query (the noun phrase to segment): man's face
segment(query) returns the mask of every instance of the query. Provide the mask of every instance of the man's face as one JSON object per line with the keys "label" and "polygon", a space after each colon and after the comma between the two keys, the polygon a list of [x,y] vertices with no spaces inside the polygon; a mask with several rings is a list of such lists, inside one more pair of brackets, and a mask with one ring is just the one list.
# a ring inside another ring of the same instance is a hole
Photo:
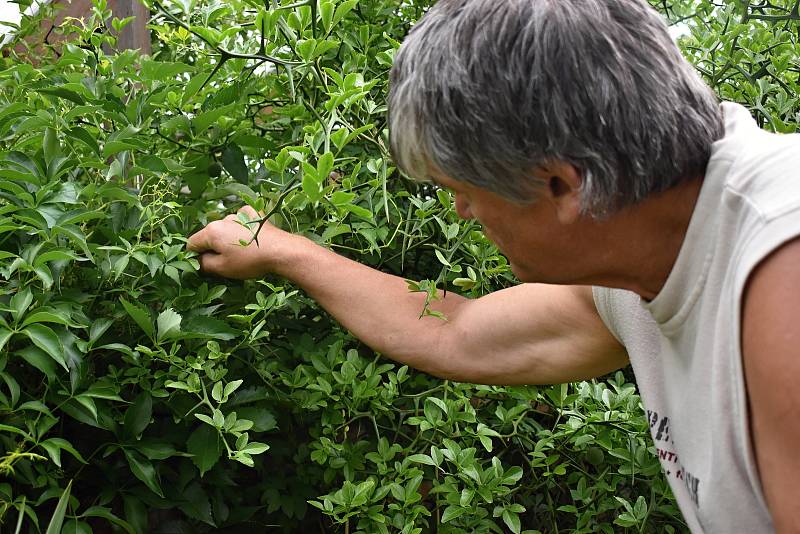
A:
{"label": "man's face", "polygon": [[481,223],[485,234],[509,260],[514,274],[523,282],[569,283],[579,274],[573,272],[577,266],[571,235],[573,229],[559,221],[554,204],[544,194],[534,202],[524,205],[516,204],[496,194],[466,183],[457,181],[440,173],[432,173],[431,178],[437,183],[451,190],[455,197],[455,209],[462,219],[474,219]]}

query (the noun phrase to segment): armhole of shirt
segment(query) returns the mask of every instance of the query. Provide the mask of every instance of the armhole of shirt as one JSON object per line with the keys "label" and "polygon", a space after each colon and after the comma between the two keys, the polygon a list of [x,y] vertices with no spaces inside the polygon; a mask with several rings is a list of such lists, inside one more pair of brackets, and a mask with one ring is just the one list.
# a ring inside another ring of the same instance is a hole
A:
{"label": "armhole of shirt", "polygon": [[617,341],[624,345],[624,344],[617,330],[614,309],[614,305],[612,301],[613,297],[612,293],[614,289],[598,286],[592,286],[592,292],[595,306],[602,321]]}

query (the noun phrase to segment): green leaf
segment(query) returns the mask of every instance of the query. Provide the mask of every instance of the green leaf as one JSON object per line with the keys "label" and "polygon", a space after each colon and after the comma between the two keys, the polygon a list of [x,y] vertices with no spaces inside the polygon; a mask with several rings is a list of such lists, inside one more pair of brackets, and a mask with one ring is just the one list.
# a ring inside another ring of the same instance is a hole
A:
{"label": "green leaf", "polygon": [[146,145],[144,141],[133,137],[138,133],[140,129],[129,125],[124,128],[111,134],[108,138],[102,150],[102,156],[106,159],[122,151],[140,149],[145,149]]}
{"label": "green leaf", "polygon": [[251,442],[241,449],[241,453],[242,452],[252,455],[260,454],[266,451],[270,448],[267,444],[256,442]]}
{"label": "green leaf", "polygon": [[193,455],[192,462],[196,465],[200,472],[201,477],[217,463],[222,454],[222,444],[218,432],[212,427],[208,425],[201,425],[192,433],[187,441],[187,451]]}
{"label": "green leaf", "polygon": [[647,515],[647,510],[648,508],[646,500],[641,494],[637,499],[633,507],[633,512],[635,516],[638,520],[643,520]]}
{"label": "green leaf", "polygon": [[140,498],[128,493],[122,493],[123,505],[124,514],[127,520],[134,526],[136,534],[148,532],[148,522],[149,510]]}
{"label": "green leaf", "polygon": [[135,451],[125,450],[125,455],[133,474],[140,480],[152,491],[163,499],[164,495],[159,482],[157,473],[151,462]]}
{"label": "green leaf", "polygon": [[174,336],[180,332],[180,328],[182,317],[171,308],[168,308],[159,314],[157,319],[158,333],[158,340],[160,341]]}
{"label": "green leaf", "polygon": [[49,268],[45,265],[39,265],[41,266],[34,267],[33,270],[41,281],[44,289],[49,290],[52,286],[54,281],[53,278],[52,273]]}
{"label": "green leaf", "polygon": [[41,349],[56,362],[60,364],[65,370],[69,370],[65,357],[64,348],[58,335],[50,328],[41,324],[32,324],[20,331],[24,334],[27,335],[34,344]]}
{"label": "green leaf", "polygon": [[97,517],[105,519],[122,528],[129,534],[135,534],[136,531],[132,525],[113,514],[111,510],[108,508],[100,506],[91,506],[82,513],[80,517]]}
{"label": "green leaf", "polygon": [[245,161],[245,157],[240,147],[235,144],[229,144],[223,151],[221,161],[224,169],[238,182],[243,184],[247,184],[249,180],[249,171]]}
{"label": "green leaf", "polygon": [[449,504],[442,515],[441,522],[446,523],[461,516],[466,513],[469,509],[456,505],[450,505]]}
{"label": "green leaf", "polygon": [[364,219],[369,221],[373,221],[374,217],[373,212],[369,210],[360,206],[353,204],[343,205],[343,207],[346,211]]}
{"label": "green leaf", "polygon": [[336,191],[331,195],[330,199],[332,203],[338,207],[341,207],[350,204],[355,199],[356,195],[355,193],[342,191]]}
{"label": "green leaf", "polygon": [[185,86],[182,97],[182,104],[184,105],[197,93],[207,80],[210,74],[211,70],[202,70],[193,76]]}
{"label": "green leaf", "polygon": [[523,471],[521,467],[517,466],[513,466],[505,471],[503,480],[502,480],[501,484],[506,485],[514,485],[521,479],[523,475]]}
{"label": "green leaf", "polygon": [[438,249],[434,251],[437,258],[440,262],[443,265],[447,267],[452,267],[451,263],[445,258],[442,252]]}
{"label": "green leaf", "polygon": [[22,324],[23,327],[36,323],[51,323],[60,324],[66,326],[74,326],[74,323],[64,316],[66,312],[57,312],[56,310],[48,311],[41,310],[30,314],[26,316]]}
{"label": "green leaf", "polygon": [[208,128],[220,118],[226,115],[234,109],[234,103],[226,106],[221,107],[199,114],[191,121],[195,132],[199,134],[206,130]]}
{"label": "green leaf", "polygon": [[87,243],[85,234],[81,231],[79,227],[75,225],[60,226],[56,225],[52,230],[54,236],[59,235],[63,235],[76,244],[82,251],[87,258],[92,261],[92,256]]}
{"label": "green leaf", "polygon": [[151,339],[154,337],[154,330],[151,317],[148,311],[142,308],[127,302],[123,297],[120,300],[124,308],[128,314]]}
{"label": "green leaf", "polygon": [[29,288],[26,287],[25,289],[14,294],[10,300],[10,308],[11,314],[15,322],[20,319],[33,301],[33,296]]}
{"label": "green leaf", "polygon": [[436,466],[436,464],[430,456],[423,454],[415,454],[408,457],[408,460],[412,462],[425,464],[427,465]]}
{"label": "green leaf", "polygon": [[241,335],[241,331],[233,328],[221,320],[206,316],[196,316],[186,320],[183,326],[184,333],[196,334],[196,337],[205,338],[210,338],[222,340],[231,340]]}
{"label": "green leaf", "polygon": [[69,137],[80,141],[92,150],[95,154],[99,156],[101,152],[100,148],[95,137],[90,134],[86,129],[76,126],[67,131]]}
{"label": "green leaf", "polygon": [[64,439],[54,437],[41,442],[38,444],[46,450],[53,461],[60,469],[61,465],[61,450],[64,450],[68,452],[79,461],[84,464],[88,464],[87,463],[82,456],[72,445],[71,443]]}
{"label": "green leaf", "polygon": [[[68,211],[59,217],[56,224],[63,227],[86,222],[92,220],[105,219],[106,215],[103,213],[95,210],[79,209]],[[63,257],[56,256],[48,259],[79,259],[70,251],[61,248],[61,253],[66,255]]]}
{"label": "green leaf", "polygon": [[224,424],[225,419],[220,409],[213,409],[213,416],[212,421],[213,425],[217,428],[222,428]]}
{"label": "green leaf", "polygon": [[[195,417],[201,421],[202,421],[213,427],[216,427],[214,420],[209,416],[204,414],[196,413],[195,412]],[[167,387],[175,387],[175,385],[173,384],[168,384]],[[188,389],[188,385],[186,388],[180,388],[183,389]]]}
{"label": "green leaf", "polygon": [[301,185],[304,192],[312,202],[316,202],[322,198],[322,187],[321,183],[324,178],[318,176],[316,168],[305,162],[302,164],[303,174]]}
{"label": "green leaf", "polygon": [[223,382],[218,382],[213,385],[211,396],[213,400],[217,402],[221,402],[222,398],[223,386]]}
{"label": "green leaf", "polygon": [[110,327],[113,323],[112,319],[106,318],[102,318],[92,322],[90,327],[89,338],[90,343],[95,343]]}
{"label": "green leaf", "polygon": [[331,28],[331,24],[333,17],[335,6],[332,1],[320,1],[319,12],[321,21],[326,32],[329,32]]}
{"label": "green leaf", "polygon": [[52,358],[48,356],[46,352],[34,346],[30,346],[22,349],[15,353],[29,364],[38,369],[46,376],[49,382],[53,382],[56,378],[56,368]]}
{"label": "green leaf", "polygon": [[72,399],[82,406],[91,414],[95,421],[97,420],[97,409],[96,404],[94,400],[91,396],[85,394],[81,394],[74,397]]}
{"label": "green leaf", "polygon": [[521,522],[519,518],[518,514],[514,513],[507,509],[502,512],[502,519],[508,528],[515,534],[520,534],[521,530]]}
{"label": "green leaf", "polygon": [[330,174],[333,170],[334,160],[334,155],[330,152],[325,152],[319,159],[317,163],[317,176],[319,180],[323,180],[327,179]]}
{"label": "green leaf", "polygon": [[[191,391],[191,389],[185,382],[166,380],[164,387],[167,388],[179,389],[187,391]],[[195,414],[196,416],[199,414]]]}
{"label": "green leaf", "polygon": [[80,105],[85,103],[85,100],[82,96],[75,92],[61,87],[53,87],[49,88],[36,89],[38,93],[55,96],[68,100]]}
{"label": "green leaf", "polygon": [[243,382],[243,380],[236,380],[232,381],[225,385],[223,393],[223,398],[227,398],[229,396],[239,388]]}
{"label": "green leaf", "polygon": [[62,493],[57,504],[45,534],[60,534],[67,509],[71,491],[72,481],[71,479],[70,481],[65,489]]}
{"label": "green leaf", "polygon": [[115,131],[108,136],[108,141],[123,141],[128,140],[132,138],[140,132],[141,128],[136,127],[131,125],[128,125],[123,128]]}
{"label": "green leaf", "polygon": [[141,61],[141,75],[143,79],[152,80],[157,80],[169,82],[179,79],[178,75],[189,72],[192,72],[196,69],[192,66],[184,63],[176,62],[160,61],[145,59]]}
{"label": "green leaf", "polygon": [[334,16],[332,21],[331,26],[335,26],[357,5],[359,0],[345,0],[338,5]]}
{"label": "green leaf", "polygon": [[80,395],[83,395],[93,398],[118,401],[120,402],[124,402],[122,398],[118,394],[118,388],[113,384],[106,382],[96,382]]}
{"label": "green leaf", "polygon": [[5,372],[0,372],[0,378],[2,378],[9,390],[11,397],[11,407],[13,408],[19,400],[21,390],[19,385],[13,376]]}
{"label": "green leaf", "polygon": [[55,158],[61,155],[61,148],[55,131],[51,128],[46,128],[45,130],[43,144],[43,153],[46,165],[50,167]]}
{"label": "green leaf", "polygon": [[347,224],[339,224],[341,225],[329,226],[325,229],[322,235],[322,241],[327,242],[336,237],[340,235],[348,234],[352,232],[351,226]]}
{"label": "green leaf", "polygon": [[310,61],[313,57],[314,49],[316,45],[316,40],[312,39],[306,40],[298,40],[295,45],[298,55],[306,61]]}
{"label": "green leaf", "polygon": [[145,391],[138,396],[134,402],[126,411],[124,419],[124,428],[127,433],[134,437],[139,437],[149,424],[152,416],[152,398],[149,392]]}
{"label": "green leaf", "polygon": [[31,436],[24,431],[15,427],[8,425],[0,424],[0,431],[13,433],[19,435],[23,436],[27,440],[31,440]]}
{"label": "green leaf", "polygon": [[137,442],[136,449],[150,460],[161,460],[180,454],[171,443],[154,441],[154,440],[143,439]]}
{"label": "green leaf", "polygon": [[12,337],[13,333],[12,331],[4,327],[0,327],[0,353],[10,338]]}

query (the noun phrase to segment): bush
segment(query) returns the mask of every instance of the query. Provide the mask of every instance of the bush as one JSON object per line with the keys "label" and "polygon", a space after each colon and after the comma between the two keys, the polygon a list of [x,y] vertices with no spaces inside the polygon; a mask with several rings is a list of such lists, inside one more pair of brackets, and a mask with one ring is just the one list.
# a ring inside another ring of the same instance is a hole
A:
{"label": "bush", "polygon": [[[89,21],[68,20],[60,30],[67,41],[0,62],[0,275],[6,281],[0,292],[0,519],[4,531],[237,532],[246,527],[291,532],[553,532],[670,532],[686,530],[660,470],[636,388],[622,372],[604,380],[549,387],[487,387],[440,381],[387,361],[354,339],[299,290],[276,278],[241,283],[204,277],[185,246],[186,236],[245,203],[267,212],[273,222],[377,268],[414,280],[410,289],[434,295],[437,286],[477,296],[515,283],[506,262],[474,223],[459,224],[448,192],[406,181],[394,168],[388,153],[385,111],[387,73],[399,42],[428,6],[428,1],[354,0],[307,2],[153,2],[154,53],[150,59],[119,50],[105,28],[122,26],[99,0]],[[668,15],[687,24],[683,46],[724,97],[749,104],[765,125],[781,131],[793,131],[798,116],[795,9],[686,2],[670,5]],[[19,33],[34,32],[36,19],[29,19]]]}

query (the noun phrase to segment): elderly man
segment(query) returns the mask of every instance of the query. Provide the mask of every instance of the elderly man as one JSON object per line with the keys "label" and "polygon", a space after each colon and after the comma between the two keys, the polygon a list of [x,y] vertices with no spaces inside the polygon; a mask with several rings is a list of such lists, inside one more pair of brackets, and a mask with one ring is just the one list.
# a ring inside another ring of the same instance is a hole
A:
{"label": "elderly man", "polygon": [[800,137],[762,133],[742,106],[718,102],[672,42],[662,19],[642,0],[440,0],[415,27],[397,55],[391,76],[390,121],[393,154],[406,173],[453,190],[459,216],[477,221],[508,258],[522,284],[472,301],[450,293],[433,305],[449,319],[419,318],[423,296],[408,291],[404,280],[367,268],[267,224],[257,245],[240,246],[249,233],[232,217],[211,224],[189,239],[205,271],[229,277],[250,278],[274,272],[297,283],[365,343],[393,359],[446,379],[491,384],[543,384],[594,378],[632,363],[662,464],[687,523],[694,532],[800,532],[800,508],[795,484],[800,477],[800,421],[796,411],[800,404],[800,181]]}

